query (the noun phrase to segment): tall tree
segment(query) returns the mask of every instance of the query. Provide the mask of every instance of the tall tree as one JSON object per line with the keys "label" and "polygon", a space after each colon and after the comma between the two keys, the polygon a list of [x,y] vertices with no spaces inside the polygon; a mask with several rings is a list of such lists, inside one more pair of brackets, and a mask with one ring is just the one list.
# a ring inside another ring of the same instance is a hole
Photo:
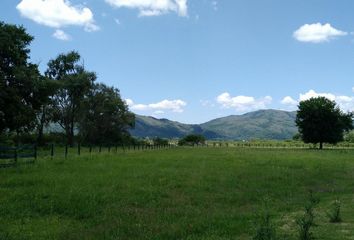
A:
{"label": "tall tree", "polygon": [[84,101],[82,118],[80,124],[80,135],[86,143],[95,144],[111,144],[122,143],[126,137],[130,135],[128,129],[135,125],[135,115],[129,111],[127,104],[122,100],[118,89],[101,84],[95,84],[94,86]]}
{"label": "tall tree", "polygon": [[308,100],[300,102],[299,107],[296,118],[296,124],[298,127],[302,138],[304,142],[309,143],[320,144],[320,149],[324,148],[323,147],[323,143],[329,143],[334,144],[339,142],[343,140],[343,136],[344,132],[353,129],[353,123],[352,119],[353,115],[350,113],[343,113],[333,100],[332,101],[324,97],[318,97],[316,98],[312,98]]}
{"label": "tall tree", "polygon": [[40,102],[37,97],[39,93],[38,87],[41,80],[37,65],[29,63],[29,45],[34,38],[25,32],[27,31],[23,27],[0,22],[0,134],[5,131],[14,131],[18,134],[24,131],[32,130],[35,124],[35,113],[40,106]]}
{"label": "tall tree", "polygon": [[37,112],[36,114],[37,118],[36,120],[37,138],[37,144],[39,145],[43,145],[44,141],[43,137],[44,127],[48,126],[49,123],[53,120],[54,106],[53,96],[54,96],[58,89],[58,82],[54,80],[52,80],[46,77],[42,77],[42,79],[39,84],[38,87],[39,92],[38,96],[38,100],[41,102],[40,107]]}
{"label": "tall tree", "polygon": [[67,143],[72,146],[74,142],[74,131],[79,119],[80,109],[83,99],[89,92],[96,78],[96,73],[86,71],[83,65],[79,63],[80,59],[80,56],[78,52],[73,51],[66,54],[61,54],[55,59],[49,61],[47,70],[44,75],[59,82],[59,88],[53,99],[54,103],[53,120],[61,126],[65,132],[67,137]]}

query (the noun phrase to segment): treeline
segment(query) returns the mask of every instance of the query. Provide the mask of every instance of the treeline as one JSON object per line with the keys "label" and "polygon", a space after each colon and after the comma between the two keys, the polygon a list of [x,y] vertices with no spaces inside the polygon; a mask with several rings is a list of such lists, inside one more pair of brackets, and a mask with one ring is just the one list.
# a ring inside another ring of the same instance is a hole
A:
{"label": "treeline", "polygon": [[[5,144],[20,144],[24,142],[30,142],[42,145],[54,141],[60,141],[71,146],[76,142],[95,145],[110,145],[133,141],[127,129],[134,127],[135,119],[134,114],[130,112],[126,103],[122,100],[118,89],[96,82],[97,77],[95,72],[86,70],[79,53],[75,51],[59,55],[48,62],[46,71],[41,75],[37,64],[30,63],[30,51],[29,46],[34,38],[28,34],[23,27],[0,22],[0,143]],[[61,132],[49,136],[44,130],[54,124],[60,126]]]}

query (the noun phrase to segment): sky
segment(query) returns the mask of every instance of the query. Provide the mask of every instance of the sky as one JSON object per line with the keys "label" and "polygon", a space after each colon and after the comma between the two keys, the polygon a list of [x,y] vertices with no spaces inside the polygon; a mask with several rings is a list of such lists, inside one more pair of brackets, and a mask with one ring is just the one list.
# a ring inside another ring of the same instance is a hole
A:
{"label": "sky", "polygon": [[174,120],[186,123],[202,123],[215,118],[231,115],[236,115],[261,109],[278,109],[292,111],[297,109],[297,102],[321,95],[335,101],[345,111],[354,111],[354,1],[350,0],[201,0],[69,0],[0,0],[0,21],[24,26],[35,39],[31,44],[31,62],[38,64],[42,73],[46,69],[48,61],[63,53],[75,50],[80,53],[86,69],[97,73],[97,81],[118,88],[132,111],[139,114]]}

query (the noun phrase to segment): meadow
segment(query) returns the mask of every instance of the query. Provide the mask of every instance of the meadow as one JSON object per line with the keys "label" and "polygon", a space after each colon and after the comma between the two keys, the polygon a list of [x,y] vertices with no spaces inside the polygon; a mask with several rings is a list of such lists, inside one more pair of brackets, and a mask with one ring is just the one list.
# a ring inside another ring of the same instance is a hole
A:
{"label": "meadow", "polygon": [[[320,151],[311,149],[282,149],[207,147],[179,147],[170,149],[108,152],[89,154],[86,150],[79,156],[72,154],[66,159],[60,154],[56,154],[54,158],[41,154],[34,165],[20,165],[16,167],[0,169],[0,239],[12,240],[17,239],[191,239],[253,239],[256,215],[267,204],[280,239],[298,239],[298,230],[296,219],[301,216],[310,190],[321,200],[315,210],[315,222],[318,226],[313,229],[316,239],[354,239],[354,149],[333,149]],[[341,203],[342,223],[330,223],[326,213],[337,198]]]}

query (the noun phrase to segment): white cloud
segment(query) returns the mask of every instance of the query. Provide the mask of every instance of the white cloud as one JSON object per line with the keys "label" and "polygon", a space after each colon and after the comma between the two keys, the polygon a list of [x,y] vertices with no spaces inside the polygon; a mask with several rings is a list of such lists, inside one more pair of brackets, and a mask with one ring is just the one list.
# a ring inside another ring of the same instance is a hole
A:
{"label": "white cloud", "polygon": [[126,104],[130,107],[134,105],[134,104],[133,100],[129,99],[125,99]]}
{"label": "white cloud", "polygon": [[99,30],[99,27],[95,23],[93,16],[93,14],[89,8],[81,6],[72,6],[68,0],[22,0],[16,7],[22,16],[32,20],[39,24],[55,28],[59,28],[72,25],[77,26],[83,26],[86,31],[90,32]]}
{"label": "white cloud", "polygon": [[115,7],[122,8],[122,7],[134,9],[139,9],[139,16],[156,16],[169,13],[170,12],[176,12],[180,16],[187,16],[188,13],[187,0],[106,0],[106,2]]}
{"label": "white cloud", "polygon": [[283,98],[281,102],[282,104],[286,105],[293,106],[298,104],[298,102],[289,96],[287,96]]}
{"label": "white cloud", "polygon": [[336,102],[343,111],[354,111],[354,96],[334,95],[336,94],[328,93],[318,93],[313,90],[310,90],[307,92],[299,95],[299,97],[298,101],[296,101],[290,97],[286,97],[283,99],[281,103],[290,107],[294,107],[294,104],[298,102],[307,100],[311,98],[319,97],[320,96],[325,97],[330,100]]}
{"label": "white cloud", "polygon": [[53,34],[52,36],[55,38],[56,38],[63,41],[67,41],[71,40],[71,39],[70,35],[67,34],[63,31],[59,29],[57,29]]}
{"label": "white cloud", "polygon": [[352,87],[352,92],[354,92],[354,87]]}
{"label": "white cloud", "polygon": [[297,30],[293,33],[293,37],[299,41],[302,42],[307,42],[316,43],[327,42],[335,38],[336,37],[344,36],[348,35],[348,33],[334,28],[328,23],[326,24],[316,23],[314,24],[306,24],[302,26]]}
{"label": "white cloud", "polygon": [[255,99],[254,97],[246,96],[239,96],[233,97],[228,93],[226,92],[219,95],[216,100],[220,104],[225,108],[233,108],[237,111],[242,112],[261,109],[267,108],[265,107],[272,102],[272,97],[268,96],[264,97],[265,98]]}
{"label": "white cloud", "polygon": [[332,101],[333,101],[337,98],[336,97],[334,94],[328,93],[318,93],[313,90],[309,90],[307,93],[301,94],[300,93],[299,101],[302,101],[307,100],[311,98],[319,97],[320,96],[325,97],[331,100]]}
{"label": "white cloud", "polygon": [[187,103],[181,100],[163,100],[159,102],[155,103],[147,104],[136,104],[130,99],[126,99],[125,101],[132,110],[143,111],[149,111],[153,110],[155,114],[160,114],[164,113],[165,110],[170,111],[178,113],[180,113],[184,111],[183,106],[184,108],[187,104]]}

